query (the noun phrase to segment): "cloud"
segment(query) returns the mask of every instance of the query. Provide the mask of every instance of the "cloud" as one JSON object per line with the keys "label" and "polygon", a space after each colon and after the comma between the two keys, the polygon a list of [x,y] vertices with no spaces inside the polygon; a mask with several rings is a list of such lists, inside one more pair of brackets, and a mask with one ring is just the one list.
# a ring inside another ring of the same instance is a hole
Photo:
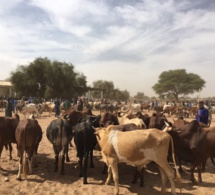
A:
{"label": "cloud", "polygon": [[71,1],[65,0],[59,1],[45,0],[31,0],[27,1],[21,0],[11,1],[1,0],[0,17],[0,29],[1,33],[0,42],[0,50],[1,54],[0,59],[0,76],[3,80],[8,77],[11,70],[13,70],[20,64],[31,62],[37,57],[47,57],[52,60],[56,60],[69,62],[75,65],[76,69],[84,73],[87,78],[89,86],[94,81],[102,78],[114,81],[115,87],[130,91],[132,95],[140,91],[150,95],[155,95],[151,88],[157,81],[159,74],[164,70],[185,68],[188,72],[192,72],[200,75],[206,82],[205,96],[214,96],[213,89],[213,73],[215,69],[214,65],[215,35],[215,5],[209,0],[192,1],[190,0],[157,0],[153,1],[149,0],[83,0]]}

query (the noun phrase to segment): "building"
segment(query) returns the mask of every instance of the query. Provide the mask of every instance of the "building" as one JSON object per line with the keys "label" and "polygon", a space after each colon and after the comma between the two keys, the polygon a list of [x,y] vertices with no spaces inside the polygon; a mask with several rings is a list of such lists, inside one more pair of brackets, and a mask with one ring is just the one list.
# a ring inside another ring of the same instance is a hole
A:
{"label": "building", "polygon": [[13,86],[11,82],[7,81],[0,81],[0,96],[15,97],[15,94]]}

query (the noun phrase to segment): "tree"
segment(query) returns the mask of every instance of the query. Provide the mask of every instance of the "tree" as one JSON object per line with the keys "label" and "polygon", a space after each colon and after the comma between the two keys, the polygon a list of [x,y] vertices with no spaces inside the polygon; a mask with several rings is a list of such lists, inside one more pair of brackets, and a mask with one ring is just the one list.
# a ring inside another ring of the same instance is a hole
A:
{"label": "tree", "polygon": [[192,73],[186,73],[186,69],[176,69],[178,70],[173,70],[165,71],[160,74],[158,82],[152,87],[155,92],[156,93],[161,97],[171,95],[176,99],[174,100],[178,101],[179,95],[185,95],[192,94],[195,92],[199,92],[204,87],[205,83],[205,82],[199,75]]}
{"label": "tree", "polygon": [[141,100],[143,100],[145,96],[146,95],[142,92],[138,92],[134,97],[134,99]]}
{"label": "tree", "polygon": [[[98,80],[93,82],[93,87],[95,88],[99,88],[104,90],[103,97],[104,95],[104,98],[108,99],[112,99],[125,101],[129,99],[130,95],[128,91],[124,90],[126,91],[120,91],[119,89],[115,89],[114,86],[113,82],[111,81]],[[95,90],[92,94],[94,98],[100,98],[100,92],[96,91]]]}
{"label": "tree", "polygon": [[82,73],[78,73],[74,71],[74,67],[72,64],[63,62],[56,61],[52,62],[47,58],[37,58],[27,66],[19,65],[16,71],[11,72],[11,78],[10,78],[16,92],[19,97],[23,96],[36,96],[48,98],[59,97],[66,98],[70,98],[75,96],[80,95],[87,91],[86,86],[86,77]]}

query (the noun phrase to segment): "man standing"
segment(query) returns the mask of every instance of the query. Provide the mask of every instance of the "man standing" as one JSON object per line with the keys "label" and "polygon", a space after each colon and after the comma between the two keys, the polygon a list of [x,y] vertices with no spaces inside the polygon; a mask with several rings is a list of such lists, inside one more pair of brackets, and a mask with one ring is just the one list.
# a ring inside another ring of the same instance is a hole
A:
{"label": "man standing", "polygon": [[59,117],[60,113],[60,102],[58,98],[56,98],[54,102],[55,106],[55,117]]}
{"label": "man standing", "polygon": [[9,99],[8,97],[7,102],[5,110],[5,116],[8,117],[12,117],[13,105],[10,98]]}
{"label": "man standing", "polygon": [[209,112],[208,111],[204,106],[204,105],[203,101],[199,101],[199,109],[196,116],[196,120],[199,122],[201,122],[207,125],[208,125],[208,119],[209,113],[208,115]]}
{"label": "man standing", "polygon": [[208,101],[206,99],[205,103],[205,107],[208,111],[208,125],[210,128],[210,126],[212,119],[212,107]]}

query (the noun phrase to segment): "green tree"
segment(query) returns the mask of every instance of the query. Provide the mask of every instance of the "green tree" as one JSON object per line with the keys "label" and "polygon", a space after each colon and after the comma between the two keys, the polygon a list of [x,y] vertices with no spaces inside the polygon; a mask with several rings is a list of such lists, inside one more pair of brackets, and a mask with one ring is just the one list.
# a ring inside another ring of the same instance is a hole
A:
{"label": "green tree", "polygon": [[86,90],[86,77],[82,73],[78,73],[74,71],[74,67],[72,64],[63,62],[56,61],[52,62],[47,58],[37,58],[27,66],[21,65],[15,71],[11,72],[11,81],[14,86],[15,91],[19,94],[19,97],[23,96],[36,96],[43,97],[47,98],[56,97],[68,98],[83,94]]}
{"label": "green tree", "polygon": [[137,93],[134,97],[134,99],[141,100],[143,100],[145,96],[146,95],[142,92],[137,92]]}
{"label": "green tree", "polygon": [[[112,81],[96,80],[98,81],[94,81],[93,83],[93,87],[95,88],[99,88],[104,90],[103,94],[104,98],[109,99],[113,99],[114,93],[114,85]],[[93,97],[98,98],[100,97],[100,93],[99,91],[95,91],[91,94],[93,94]]]}
{"label": "green tree", "polygon": [[[114,86],[113,82],[111,81],[98,80],[93,82],[93,87],[95,88],[99,88],[104,90],[103,96],[105,97],[103,98],[114,100],[120,100],[125,101],[129,99],[130,95],[128,91],[127,90],[123,91],[118,90],[120,89],[115,89]],[[92,94],[94,98],[100,98],[100,92],[98,91],[94,91]]]}
{"label": "green tree", "polygon": [[178,70],[173,70],[165,71],[160,74],[158,82],[152,87],[156,94],[157,94],[161,97],[172,95],[175,99],[177,101],[178,101],[179,95],[185,95],[192,94],[199,91],[204,87],[205,83],[205,82],[199,75],[192,73],[187,73],[185,69],[176,69]]}

